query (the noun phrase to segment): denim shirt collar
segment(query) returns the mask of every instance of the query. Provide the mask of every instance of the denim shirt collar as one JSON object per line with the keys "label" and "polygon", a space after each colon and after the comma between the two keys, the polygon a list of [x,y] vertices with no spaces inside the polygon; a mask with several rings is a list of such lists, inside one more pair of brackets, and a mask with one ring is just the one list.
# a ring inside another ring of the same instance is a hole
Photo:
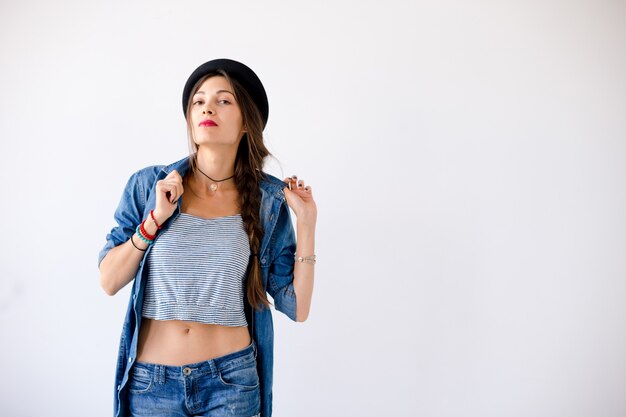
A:
{"label": "denim shirt collar", "polygon": [[[275,177],[270,176],[263,172],[261,172],[262,176],[260,187],[265,193],[270,194],[284,202],[286,201],[283,189],[285,187],[285,183],[279,180]],[[186,174],[190,167],[190,156],[186,156],[180,160],[163,167],[162,171],[166,176],[174,170],[176,170],[182,177]]]}

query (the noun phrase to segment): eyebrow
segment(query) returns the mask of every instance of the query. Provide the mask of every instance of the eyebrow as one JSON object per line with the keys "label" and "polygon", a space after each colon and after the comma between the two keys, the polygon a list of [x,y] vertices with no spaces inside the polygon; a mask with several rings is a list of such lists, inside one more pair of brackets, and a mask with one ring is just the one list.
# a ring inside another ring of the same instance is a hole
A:
{"label": "eyebrow", "polygon": [[[227,90],[222,90],[224,89],[216,91],[216,94],[223,93],[223,92],[228,93],[234,96],[235,95],[231,92]],[[205,92],[203,91],[199,91],[194,94],[201,94],[205,95]]]}

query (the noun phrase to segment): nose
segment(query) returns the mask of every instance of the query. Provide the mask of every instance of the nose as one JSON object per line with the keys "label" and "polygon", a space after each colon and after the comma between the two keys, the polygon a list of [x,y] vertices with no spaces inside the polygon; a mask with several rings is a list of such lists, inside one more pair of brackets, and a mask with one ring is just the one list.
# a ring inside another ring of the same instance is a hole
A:
{"label": "nose", "polygon": [[209,109],[211,108],[205,108],[207,109],[203,110],[203,114],[212,115],[213,115],[213,110]]}

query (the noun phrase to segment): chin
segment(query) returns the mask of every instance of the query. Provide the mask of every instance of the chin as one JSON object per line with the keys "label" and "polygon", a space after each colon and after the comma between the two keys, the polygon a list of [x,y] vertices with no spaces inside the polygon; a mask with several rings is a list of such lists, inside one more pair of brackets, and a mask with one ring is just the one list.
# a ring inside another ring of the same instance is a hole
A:
{"label": "chin", "polygon": [[222,141],[212,141],[209,140],[205,141],[199,141],[195,144],[201,147],[237,147],[238,143],[234,142]]}

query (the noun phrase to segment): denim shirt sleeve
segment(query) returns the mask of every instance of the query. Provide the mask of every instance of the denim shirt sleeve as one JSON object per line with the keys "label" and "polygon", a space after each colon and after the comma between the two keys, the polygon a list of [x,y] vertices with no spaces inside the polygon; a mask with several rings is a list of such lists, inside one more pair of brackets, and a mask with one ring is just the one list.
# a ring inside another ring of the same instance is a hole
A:
{"label": "denim shirt sleeve", "polygon": [[288,205],[284,202],[281,206],[275,229],[271,241],[274,254],[272,262],[269,267],[268,292],[273,299],[276,310],[280,311],[287,315],[292,320],[296,321],[296,296],[293,285],[294,259],[296,248],[296,239]]}
{"label": "denim shirt sleeve", "polygon": [[136,171],[128,180],[117,208],[114,214],[114,218],[118,225],[113,227],[106,237],[106,244],[99,254],[98,267],[108,252],[114,247],[126,242],[134,232],[138,224],[141,223],[145,204],[145,191],[140,180],[141,171]]}

